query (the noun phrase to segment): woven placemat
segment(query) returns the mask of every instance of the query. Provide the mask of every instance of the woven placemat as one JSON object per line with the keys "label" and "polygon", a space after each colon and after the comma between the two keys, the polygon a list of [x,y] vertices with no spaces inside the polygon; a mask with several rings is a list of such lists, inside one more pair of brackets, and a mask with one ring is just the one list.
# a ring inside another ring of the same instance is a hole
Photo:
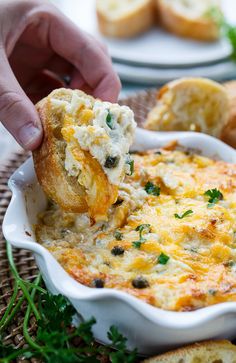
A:
{"label": "woven placemat", "polygon": [[[29,157],[30,153],[22,152],[24,153],[13,154],[0,168],[0,224],[2,225],[3,218],[11,198],[11,193],[7,185],[8,180],[12,173]],[[3,316],[13,291],[13,280],[11,276],[6,254],[5,242],[1,229],[0,236],[0,318]],[[155,88],[150,90],[144,91],[120,101],[120,104],[125,104],[132,108],[135,114],[135,118],[139,126],[142,126],[148,112],[154,105],[156,100],[156,92]],[[33,258],[32,254],[25,250],[19,249],[14,249],[13,251],[15,263],[22,278],[27,279],[30,281],[34,280],[38,272],[38,269]],[[11,344],[16,347],[22,347],[25,343],[22,333],[22,326],[25,308],[26,308],[25,303],[23,303],[21,309],[13,323],[8,326],[7,334],[4,338],[4,343]],[[35,324],[34,318],[31,318],[29,332],[33,337]],[[18,359],[18,362],[28,362],[35,363],[40,361],[35,359],[27,360]]]}

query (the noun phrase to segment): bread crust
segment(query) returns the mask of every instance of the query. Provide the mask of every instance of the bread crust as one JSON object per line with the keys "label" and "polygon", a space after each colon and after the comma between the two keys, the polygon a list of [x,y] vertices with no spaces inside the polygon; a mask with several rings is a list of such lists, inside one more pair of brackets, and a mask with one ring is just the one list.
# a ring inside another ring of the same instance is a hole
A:
{"label": "bread crust", "polygon": [[[178,363],[178,362],[189,363],[195,361],[194,357],[198,363],[210,362],[209,363],[223,358],[223,353],[228,353],[226,352],[232,353],[231,358],[235,354],[236,357],[236,346],[230,342],[226,340],[222,340],[218,341],[208,341],[197,343],[171,351],[149,359],[144,360],[143,363]],[[226,361],[229,362],[229,360]]]}
{"label": "bread crust", "polygon": [[99,28],[102,34],[109,37],[126,38],[133,37],[148,30],[153,24],[155,15],[153,4],[153,0],[147,0],[143,6],[136,7],[135,11],[126,13],[123,17],[113,19],[103,12],[99,6],[99,2],[97,0],[96,7],[97,17]]}
{"label": "bread crust", "polygon": [[[161,88],[157,94],[157,103],[148,115],[144,127],[151,130],[166,131],[195,131],[204,132],[220,138],[223,130],[227,126],[229,115],[229,101],[227,93],[224,87],[218,83],[204,78],[182,78],[168,83]],[[200,108],[198,107],[202,103],[204,107]]]}
{"label": "bread crust", "polygon": [[175,11],[170,5],[165,3],[165,0],[156,0],[157,11],[159,15],[160,21],[165,28],[169,31],[177,35],[184,37],[191,38],[196,40],[207,41],[216,41],[219,37],[219,28],[217,24],[212,19],[199,17],[200,18],[189,18]]}
{"label": "bread crust", "polygon": [[[60,115],[53,111],[50,105],[49,97],[46,97],[37,104],[36,108],[38,112],[43,126],[44,134],[43,141],[39,148],[33,151],[33,156],[35,171],[38,179],[43,189],[47,195],[65,210],[75,212],[86,212],[88,208],[85,197],[85,189],[76,182],[74,177],[69,177],[61,161],[60,156],[59,143],[64,143],[58,139],[56,133],[61,124]],[[64,98],[63,90],[61,90],[61,97]],[[69,94],[67,89],[65,95]]]}
{"label": "bread crust", "polygon": [[235,148],[236,148],[236,80],[235,80],[224,83],[225,88],[229,98],[229,116],[227,124],[225,126],[222,131],[221,138],[222,140],[231,146]]}
{"label": "bread crust", "polygon": [[[62,88],[54,91],[36,105],[44,130],[44,136],[43,141],[39,148],[33,152],[33,156],[35,169],[39,182],[47,195],[64,210],[71,212],[78,213],[88,212],[92,221],[106,221],[108,217],[108,210],[112,204],[116,202],[118,195],[118,186],[120,179],[114,183],[110,181],[109,177],[96,157],[89,152],[89,147],[86,143],[87,138],[91,137],[95,145],[98,141],[102,149],[97,151],[98,155],[103,152],[102,148],[104,139],[101,138],[98,127],[97,140],[94,126],[89,124],[94,115],[93,108],[97,100],[81,91]],[[86,126],[86,131],[83,135],[85,146],[81,146],[79,141],[72,135],[76,132],[73,127],[77,125],[82,127]],[[125,171],[123,168],[119,178],[123,178]],[[102,110],[104,106],[100,100],[100,106]],[[107,140],[109,136],[105,135]]]}

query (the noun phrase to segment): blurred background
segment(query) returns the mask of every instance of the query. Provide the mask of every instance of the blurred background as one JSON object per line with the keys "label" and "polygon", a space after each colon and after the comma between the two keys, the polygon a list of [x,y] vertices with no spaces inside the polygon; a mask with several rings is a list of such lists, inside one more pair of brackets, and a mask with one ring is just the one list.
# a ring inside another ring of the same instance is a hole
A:
{"label": "blurred background", "polygon": [[[231,47],[227,39],[221,37],[215,41],[199,41],[178,36],[168,31],[158,24],[158,20],[146,30],[129,38],[121,38],[105,36],[101,33],[96,12],[96,0],[55,0],[52,2],[62,10],[74,23],[106,44],[113,61],[114,67],[117,71],[124,85],[124,95],[126,90],[138,89],[144,86],[158,86],[176,78],[187,76],[197,76],[208,77],[217,80],[233,79],[236,74],[236,64],[230,60]],[[221,0],[221,7],[226,18],[229,23],[236,24],[236,0]],[[112,13],[115,4],[119,3],[124,14],[124,7],[130,8],[130,3],[135,3],[135,0],[102,0],[97,3],[110,3],[110,18],[114,17]],[[198,3],[200,0],[189,0],[189,4]],[[199,2],[211,3],[211,1],[205,0]]]}
{"label": "blurred background", "polygon": [[[177,11],[179,4],[185,6],[184,17],[191,21],[188,30],[190,34],[178,34],[172,26],[175,20],[172,16],[169,22],[165,22],[165,13],[160,20],[159,10],[153,7],[153,1],[170,3],[170,1],[159,0],[50,0],[77,25],[107,45],[114,67],[122,80],[122,91],[120,97],[123,98],[131,94],[150,87],[158,87],[174,79],[182,77],[207,77],[219,81],[223,81],[236,78],[236,61],[232,59],[232,42],[236,42],[236,30],[231,40],[220,31],[218,35],[210,38],[210,32],[212,20],[218,28],[222,25],[222,21],[231,25],[236,23],[236,0],[230,0],[201,0],[173,0],[172,4],[177,3]],[[1,159],[11,152],[20,150],[20,148],[6,130],[0,124],[0,137]],[[205,39],[196,39],[200,33],[193,36],[191,32],[197,24],[191,23],[197,12],[205,12],[203,22],[209,22],[204,33]],[[222,12],[219,17],[219,8]]]}

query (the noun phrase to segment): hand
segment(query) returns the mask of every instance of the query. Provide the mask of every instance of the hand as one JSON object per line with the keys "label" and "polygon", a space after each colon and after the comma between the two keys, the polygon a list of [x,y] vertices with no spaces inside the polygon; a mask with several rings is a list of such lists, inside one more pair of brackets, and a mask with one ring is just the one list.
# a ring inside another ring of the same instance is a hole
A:
{"label": "hand", "polygon": [[112,102],[116,101],[120,90],[120,82],[112,67],[111,61],[103,45],[96,41],[89,35],[83,32],[77,27],[57,9],[46,1],[34,0],[1,0],[0,5],[0,120],[22,146],[26,149],[32,150],[38,146],[42,139],[42,127],[37,113],[32,102],[36,102],[41,98],[47,95],[52,89],[62,86],[61,80],[63,76],[70,76],[69,87],[82,89],[95,96]]}

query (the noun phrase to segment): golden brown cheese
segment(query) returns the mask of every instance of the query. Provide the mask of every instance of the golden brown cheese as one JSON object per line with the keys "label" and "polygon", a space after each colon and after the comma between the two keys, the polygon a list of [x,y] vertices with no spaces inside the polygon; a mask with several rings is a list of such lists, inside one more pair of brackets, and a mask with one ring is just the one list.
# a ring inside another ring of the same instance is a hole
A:
{"label": "golden brown cheese", "polygon": [[[47,247],[69,274],[81,283],[93,287],[103,287],[120,289],[138,297],[153,305],[164,309],[178,311],[187,311],[226,301],[236,301],[236,165],[209,159],[190,152],[163,150],[134,154],[135,172],[120,185],[118,202],[110,208],[108,222],[91,224],[87,214],[75,214],[61,211],[54,205],[41,215],[39,223],[36,227],[37,241]],[[204,193],[215,188],[221,194],[210,204],[210,196]]]}

